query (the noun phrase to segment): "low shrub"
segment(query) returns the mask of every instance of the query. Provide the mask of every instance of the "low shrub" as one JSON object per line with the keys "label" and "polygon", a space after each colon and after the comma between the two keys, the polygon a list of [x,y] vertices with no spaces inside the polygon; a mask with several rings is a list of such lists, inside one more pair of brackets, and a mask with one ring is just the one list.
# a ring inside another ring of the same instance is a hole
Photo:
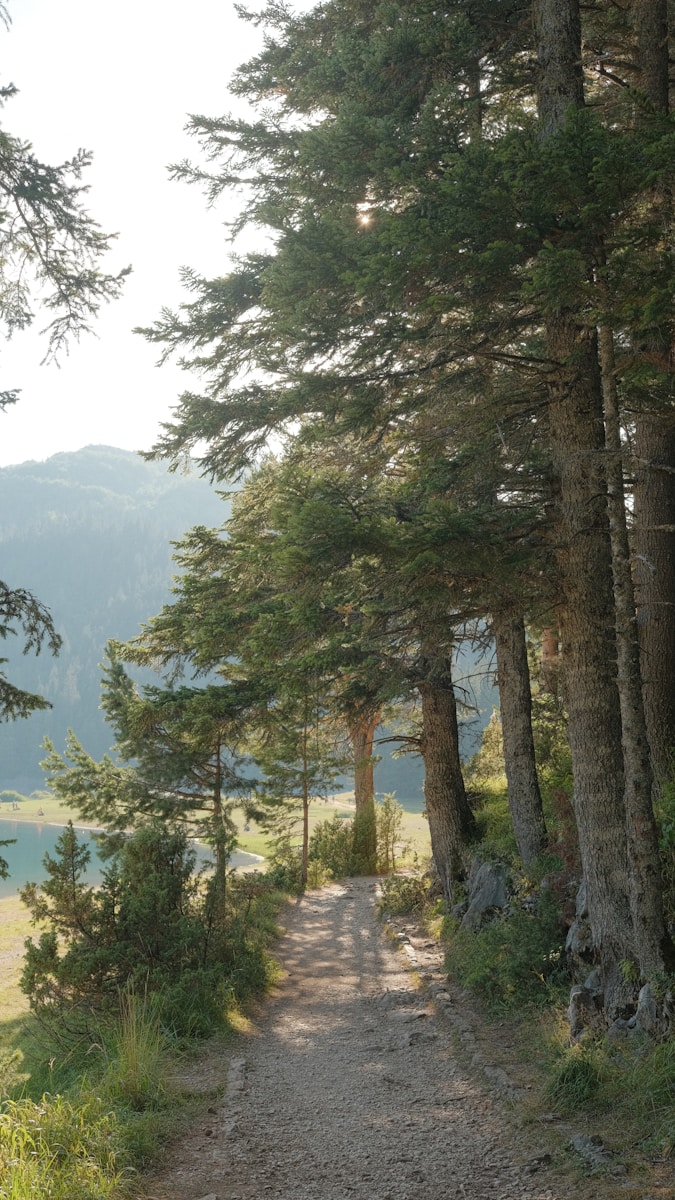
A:
{"label": "low shrub", "polygon": [[471,794],[476,826],[475,840],[480,843],[480,855],[487,860],[502,862],[512,867],[519,861],[508,801],[508,795],[505,777],[500,776],[489,779],[483,779],[479,787],[475,787]]}
{"label": "low shrub", "polygon": [[354,831],[352,822],[335,815],[332,818],[319,822],[312,833],[309,843],[309,862],[317,863],[334,878],[341,878],[358,873],[359,864],[354,849]]}
{"label": "low shrub", "polygon": [[282,835],[276,839],[269,857],[265,876],[270,887],[290,895],[300,895],[302,891],[302,860],[301,849],[293,843],[290,836]]}
{"label": "low shrub", "polygon": [[392,875],[383,879],[381,885],[381,895],[378,904],[379,910],[393,915],[412,914],[421,915],[429,906],[432,901],[431,882],[427,875]]}
{"label": "low shrub", "polygon": [[447,919],[444,929],[444,936],[448,943],[446,965],[450,974],[492,1010],[512,1009],[521,1005],[543,1004],[549,999],[552,982],[564,974],[563,957],[564,932],[555,898],[544,891],[533,911],[518,909],[477,931],[463,928]]}

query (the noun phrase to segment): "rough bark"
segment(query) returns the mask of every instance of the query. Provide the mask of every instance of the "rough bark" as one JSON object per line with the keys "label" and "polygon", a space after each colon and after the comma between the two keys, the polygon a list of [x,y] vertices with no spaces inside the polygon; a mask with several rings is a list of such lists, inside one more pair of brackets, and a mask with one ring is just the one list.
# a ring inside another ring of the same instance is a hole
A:
{"label": "rough bark", "polygon": [[558,628],[547,627],[542,631],[540,665],[541,690],[557,698],[559,692],[560,650]]}
{"label": "rough bark", "polygon": [[637,44],[637,55],[639,75],[638,87],[656,112],[668,112],[669,98],[668,26],[667,0],[632,0],[631,9],[631,17]]}
{"label": "rough bark", "polygon": [[532,722],[532,703],[524,621],[522,615],[505,612],[493,615],[492,628],[495,640],[505,768],[507,777],[509,807],[517,848],[524,865],[529,866],[545,849],[547,836],[536,766]]}
{"label": "rough bark", "polygon": [[361,713],[350,718],[348,722],[348,729],[354,760],[354,783],[355,799],[354,844],[355,852],[363,870],[369,872],[375,870],[377,858],[373,753],[374,737],[381,715],[379,710]]}
{"label": "rough bark", "polygon": [[425,803],[430,832],[433,859],[441,881],[445,898],[449,905],[453,900],[454,882],[465,874],[465,851],[474,823],[466,794],[459,753],[459,738],[456,703],[453,686],[450,660],[444,659],[425,671],[426,678],[418,684],[422,705],[422,734],[420,748],[425,768]]}
{"label": "rough bark", "polygon": [[[635,523],[635,568],[638,627],[646,720],[656,792],[672,773],[675,748],[675,534],[675,421],[671,410],[647,408],[648,400],[643,410],[637,414],[634,441],[636,476],[634,499]],[[652,113],[666,115],[669,110],[669,49],[667,0],[632,0],[630,12],[635,35],[639,90],[649,103],[647,111],[640,107],[637,114],[648,121]],[[667,188],[659,186],[651,200],[655,217],[665,228],[672,222],[672,196]],[[675,356],[672,336],[670,346],[662,344],[663,368],[670,369]]]}
{"label": "rough bark", "polygon": [[[601,389],[596,340],[567,310],[549,313],[546,329],[548,356],[554,365],[549,386],[549,424],[552,461],[557,491],[559,567],[562,594],[561,629],[566,696],[569,710],[569,735],[574,777],[574,803],[594,946],[602,972],[607,1013],[613,1017],[629,999],[619,964],[635,955],[628,895],[628,869],[623,792],[620,708],[616,677],[613,594],[604,466],[604,435]],[[568,110],[584,105],[578,0],[535,0],[534,19],[538,66],[538,107],[542,139],[553,136],[563,127]]]}
{"label": "rough bark", "polygon": [[617,674],[620,702],[624,772],[624,796],[630,876],[631,911],[639,966],[644,978],[664,970],[666,942],[658,838],[652,803],[652,772],[642,691],[634,593],[626,515],[619,408],[616,381],[613,336],[611,329],[604,323],[599,332],[607,460],[608,506],[616,619],[617,651]]}
{"label": "rough bark", "polygon": [[374,773],[373,750],[375,733],[380,719],[380,710],[350,718],[348,722],[348,729],[354,763],[354,781],[355,803],[357,814],[374,808]]}
{"label": "rough bark", "polygon": [[[562,317],[548,326],[549,353],[561,364],[561,386],[552,388],[550,410],[551,450],[560,489],[558,518],[560,534],[559,568],[562,588],[561,629],[566,698],[569,712],[568,729],[574,777],[574,805],[594,943],[601,963],[609,1015],[621,1008],[625,997],[619,963],[635,956],[628,898],[628,870],[620,709],[616,675],[613,595],[603,467],[602,415],[596,350],[593,338],[579,345],[579,332],[569,318]],[[578,362],[568,370],[564,366],[572,357]]]}
{"label": "rough bark", "polygon": [[635,464],[634,508],[635,522],[635,583],[644,702],[654,778],[658,788],[672,774],[675,746],[675,558],[675,422],[664,413],[643,411],[636,419],[634,442]]}

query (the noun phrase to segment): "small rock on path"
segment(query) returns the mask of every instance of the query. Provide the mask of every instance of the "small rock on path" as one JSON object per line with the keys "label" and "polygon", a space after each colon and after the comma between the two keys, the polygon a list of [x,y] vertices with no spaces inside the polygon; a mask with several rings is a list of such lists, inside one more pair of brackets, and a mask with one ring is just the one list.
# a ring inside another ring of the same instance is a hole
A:
{"label": "small rock on path", "polygon": [[227,1093],[188,1139],[173,1147],[160,1172],[153,1176],[142,1195],[158,1200],[402,1200],[562,1200],[565,1193],[549,1190],[550,1181],[531,1178],[531,1151],[514,1147],[498,1103],[456,1061],[448,1024],[438,1014],[428,993],[416,990],[403,956],[385,935],[375,916],[376,880],[358,879],[307,894],[285,917],[286,932],[276,950],[287,976],[251,1034],[239,1039],[230,1064]]}

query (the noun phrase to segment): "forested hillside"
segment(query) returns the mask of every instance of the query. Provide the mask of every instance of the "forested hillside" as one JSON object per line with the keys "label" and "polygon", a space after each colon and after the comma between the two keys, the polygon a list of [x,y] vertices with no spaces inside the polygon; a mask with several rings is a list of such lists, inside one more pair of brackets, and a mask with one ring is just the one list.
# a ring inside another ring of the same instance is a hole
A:
{"label": "forested hillside", "polygon": [[108,638],[131,638],[143,620],[166,601],[175,569],[170,541],[178,539],[193,524],[220,524],[229,510],[217,493],[199,476],[168,472],[163,465],[144,462],[138,455],[111,447],[91,446],[74,453],[61,453],[43,462],[30,462],[0,469],[0,552],[2,576],[9,585],[29,588],[50,610],[63,641],[59,657],[23,655],[10,637],[4,647],[12,680],[27,690],[43,694],[53,705],[53,709],[34,713],[27,719],[0,725],[0,787],[28,791],[44,785],[40,747],[45,734],[62,746],[67,728],[72,727],[97,756],[105,752],[115,740],[100,711],[101,663]]}

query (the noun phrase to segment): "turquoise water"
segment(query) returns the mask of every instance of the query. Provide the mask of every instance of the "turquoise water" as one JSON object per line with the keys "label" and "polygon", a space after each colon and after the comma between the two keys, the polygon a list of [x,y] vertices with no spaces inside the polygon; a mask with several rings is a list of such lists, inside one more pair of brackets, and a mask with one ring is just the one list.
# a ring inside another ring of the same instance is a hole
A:
{"label": "turquoise water", "polygon": [[[16,838],[16,844],[0,847],[0,854],[8,863],[10,874],[9,878],[0,880],[0,898],[13,895],[28,882],[41,882],[47,877],[42,862],[45,854],[54,855],[55,844],[64,827],[45,823],[24,823],[0,818],[0,840]],[[93,886],[100,882],[101,876],[100,864],[96,854],[96,847],[88,831],[75,826],[79,840],[91,845],[92,857],[87,870],[86,882]],[[247,865],[260,861],[256,856],[240,852],[233,854],[230,862],[233,867]],[[199,858],[208,858],[208,852],[199,848]]]}

